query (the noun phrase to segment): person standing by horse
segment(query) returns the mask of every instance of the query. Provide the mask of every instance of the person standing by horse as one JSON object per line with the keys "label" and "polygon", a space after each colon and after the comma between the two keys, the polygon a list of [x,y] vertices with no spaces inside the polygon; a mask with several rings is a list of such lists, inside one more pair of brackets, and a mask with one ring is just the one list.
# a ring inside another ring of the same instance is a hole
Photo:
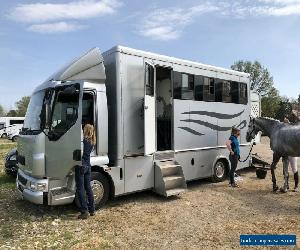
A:
{"label": "person standing by horse", "polygon": [[237,128],[232,126],[231,135],[229,139],[226,143],[226,145],[230,153],[229,157],[231,165],[230,171],[229,174],[230,180],[229,185],[232,187],[238,187],[238,186],[235,181],[234,177],[236,169],[238,164],[238,160],[240,159],[240,144],[238,138],[240,135],[240,130]]}
{"label": "person standing by horse", "polygon": [[[287,169],[285,170],[283,170],[287,172],[288,175],[288,167],[290,164],[293,173],[294,175],[294,181],[295,185],[294,188],[294,192],[296,192],[298,191],[299,177],[297,165],[297,157],[293,157],[289,156],[288,159],[287,165],[286,167]],[[290,124],[290,122],[288,118],[286,117],[285,116],[283,122],[286,123]],[[282,189],[283,192],[287,192],[288,186],[286,189]]]}

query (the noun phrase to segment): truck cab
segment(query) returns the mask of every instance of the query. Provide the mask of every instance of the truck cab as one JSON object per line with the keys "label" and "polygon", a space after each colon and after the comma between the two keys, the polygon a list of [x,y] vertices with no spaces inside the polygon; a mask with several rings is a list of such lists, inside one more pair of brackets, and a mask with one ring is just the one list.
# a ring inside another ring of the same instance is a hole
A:
{"label": "truck cab", "polygon": [[106,78],[103,58],[99,49],[95,48],[67,65],[35,89],[30,101],[26,115],[24,125],[18,139],[18,157],[19,169],[17,179],[17,187],[25,199],[37,204],[58,205],[72,203],[75,197],[75,166],[81,164],[83,126],[88,123],[94,125],[97,132],[97,144],[91,158],[91,162],[94,167],[92,182],[95,198],[95,205],[101,205],[108,197],[109,179],[108,174],[105,170],[109,162],[107,154],[107,103],[105,82]]}

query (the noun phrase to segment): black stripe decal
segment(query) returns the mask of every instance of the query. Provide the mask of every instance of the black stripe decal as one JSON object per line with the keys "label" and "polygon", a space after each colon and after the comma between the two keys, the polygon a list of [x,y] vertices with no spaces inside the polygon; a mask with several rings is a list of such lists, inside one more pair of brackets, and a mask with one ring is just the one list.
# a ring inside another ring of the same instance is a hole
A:
{"label": "black stripe decal", "polygon": [[205,115],[211,117],[217,118],[220,119],[232,119],[237,117],[244,113],[244,110],[236,114],[225,114],[213,112],[205,111],[193,111],[181,113],[184,114],[188,114]]}
{"label": "black stripe decal", "polygon": [[206,122],[198,120],[190,119],[184,119],[186,120],[182,120],[180,121],[195,123],[201,125],[202,125],[209,128],[213,130],[222,131],[226,131],[231,130],[232,127],[221,127],[217,125],[216,125]]}
{"label": "black stripe decal", "polygon": [[247,122],[248,121],[244,120],[236,127],[242,130],[243,129],[247,126]]}
{"label": "black stripe decal", "polygon": [[186,127],[177,127],[179,128],[186,131],[195,135],[201,136],[205,135],[203,134],[198,132],[190,128]]}

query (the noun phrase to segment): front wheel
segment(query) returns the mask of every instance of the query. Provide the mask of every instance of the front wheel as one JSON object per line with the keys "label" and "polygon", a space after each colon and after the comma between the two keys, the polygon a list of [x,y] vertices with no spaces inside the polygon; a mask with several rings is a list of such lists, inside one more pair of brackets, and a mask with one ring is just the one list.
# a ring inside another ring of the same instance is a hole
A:
{"label": "front wheel", "polygon": [[[109,197],[110,189],[109,183],[107,178],[102,174],[98,172],[92,172],[91,175],[91,185],[94,197],[94,199],[95,209],[99,209],[101,207],[105,205]],[[78,198],[76,194],[75,198],[75,202],[76,206],[80,208],[80,203]]]}
{"label": "front wheel", "polygon": [[219,160],[219,162],[218,160],[214,166],[214,169],[212,178],[213,182],[220,182],[224,180],[225,180],[225,179],[227,175],[227,169],[226,165],[223,161]]}
{"label": "front wheel", "polygon": [[3,135],[0,137],[4,139],[7,138],[7,134],[3,133],[5,134],[1,134]]}
{"label": "front wheel", "polygon": [[17,142],[18,136],[14,136],[12,139],[13,142]]}

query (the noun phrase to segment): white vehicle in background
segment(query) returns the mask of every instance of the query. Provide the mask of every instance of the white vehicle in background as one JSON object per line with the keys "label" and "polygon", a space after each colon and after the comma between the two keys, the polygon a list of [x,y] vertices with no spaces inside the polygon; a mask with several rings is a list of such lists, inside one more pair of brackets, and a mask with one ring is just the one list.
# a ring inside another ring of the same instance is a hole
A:
{"label": "white vehicle in background", "polygon": [[21,130],[21,128],[18,128],[8,133],[7,137],[8,139],[14,141],[12,142],[16,142],[18,137]]}
{"label": "white vehicle in background", "polygon": [[18,130],[19,131],[23,126],[24,121],[25,117],[0,117],[0,138],[4,138],[8,137],[8,133],[14,133]]}

